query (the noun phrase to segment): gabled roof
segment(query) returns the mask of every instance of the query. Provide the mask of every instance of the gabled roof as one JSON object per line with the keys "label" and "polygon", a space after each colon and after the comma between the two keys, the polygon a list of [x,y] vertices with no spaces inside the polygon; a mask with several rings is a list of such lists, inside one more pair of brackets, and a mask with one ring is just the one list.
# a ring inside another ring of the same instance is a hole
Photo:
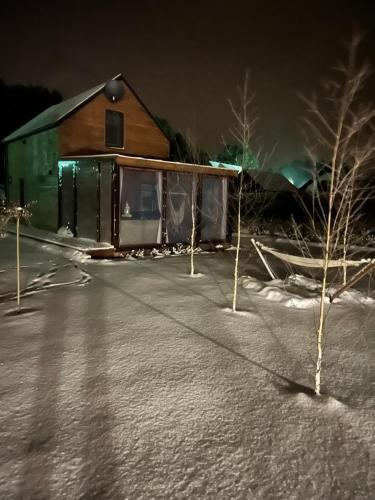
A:
{"label": "gabled roof", "polygon": [[[262,188],[268,191],[276,191],[274,192],[284,191],[295,192],[296,188],[295,187],[286,176],[281,173],[270,171],[263,169],[246,169],[245,171],[247,175],[251,176],[253,180],[259,184]],[[221,162],[209,161],[210,165],[214,167],[224,169],[229,169],[237,172],[238,173],[242,171],[242,167],[238,165],[223,163]]]}
{"label": "gabled roof", "polygon": [[[28,136],[56,126],[71,114],[90,100],[98,95],[104,88],[107,82],[104,82],[71,98],[65,100],[58,104],[51,106],[3,139],[2,142],[8,142]],[[112,78],[112,80],[122,80],[135,96],[152,119],[153,118],[150,112],[133,89],[125,79],[121,73]],[[160,129],[164,135],[164,132]]]}
{"label": "gabled roof", "polygon": [[[90,99],[98,94],[104,87],[106,83],[102,83],[73,97],[51,106],[12,133],[3,139],[3,142],[7,142],[27,136],[32,134],[55,126],[75,110]],[[113,79],[117,79],[120,75],[119,75]]]}
{"label": "gabled roof", "polygon": [[285,177],[281,174],[272,171],[262,170],[258,171],[250,169],[246,171],[253,179],[254,181],[267,191],[276,192],[290,192],[294,193],[297,192],[297,188]]}

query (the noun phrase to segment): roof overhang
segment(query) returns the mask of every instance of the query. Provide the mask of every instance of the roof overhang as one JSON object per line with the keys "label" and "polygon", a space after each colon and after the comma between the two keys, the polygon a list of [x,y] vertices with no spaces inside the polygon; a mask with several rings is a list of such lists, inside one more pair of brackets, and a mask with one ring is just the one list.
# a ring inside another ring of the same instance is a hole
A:
{"label": "roof overhang", "polygon": [[147,169],[171,171],[185,173],[195,173],[231,177],[238,175],[238,171],[227,168],[223,168],[204,165],[168,161],[164,160],[154,159],[117,154],[96,154],[88,155],[64,156],[60,160],[81,160],[94,159],[99,160],[111,159],[118,165],[124,167],[143,168]]}
{"label": "roof overhang", "polygon": [[239,173],[242,171],[242,166],[234,164],[231,164],[214,161],[209,161],[210,165],[216,168],[223,168],[233,170]]}

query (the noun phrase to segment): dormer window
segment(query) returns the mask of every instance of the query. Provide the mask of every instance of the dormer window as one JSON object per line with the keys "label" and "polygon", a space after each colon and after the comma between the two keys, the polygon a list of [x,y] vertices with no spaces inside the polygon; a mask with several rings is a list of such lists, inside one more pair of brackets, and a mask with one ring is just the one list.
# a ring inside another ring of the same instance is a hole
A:
{"label": "dormer window", "polygon": [[124,117],[123,113],[116,111],[106,110],[105,138],[106,143],[106,147],[111,148],[124,148],[124,136],[123,132],[124,128]]}

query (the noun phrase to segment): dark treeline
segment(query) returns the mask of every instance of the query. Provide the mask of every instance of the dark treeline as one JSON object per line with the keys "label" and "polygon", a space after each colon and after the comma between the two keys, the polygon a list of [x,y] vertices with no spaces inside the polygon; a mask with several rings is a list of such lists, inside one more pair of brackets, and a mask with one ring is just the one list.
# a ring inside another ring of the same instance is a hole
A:
{"label": "dark treeline", "polygon": [[174,130],[168,120],[160,117],[154,116],[154,120],[170,141],[170,160],[172,161],[189,163],[208,164],[210,157],[208,153],[192,142],[191,138],[185,136],[180,132]]}
{"label": "dark treeline", "polygon": [[[61,102],[62,98],[61,94],[55,90],[50,90],[42,86],[22,85],[7,85],[4,81],[0,79],[0,108],[1,112],[0,127],[0,141],[8,135],[50,106]],[[1,153],[0,162],[0,184],[5,182],[5,157],[5,148],[1,143],[0,148]]]}

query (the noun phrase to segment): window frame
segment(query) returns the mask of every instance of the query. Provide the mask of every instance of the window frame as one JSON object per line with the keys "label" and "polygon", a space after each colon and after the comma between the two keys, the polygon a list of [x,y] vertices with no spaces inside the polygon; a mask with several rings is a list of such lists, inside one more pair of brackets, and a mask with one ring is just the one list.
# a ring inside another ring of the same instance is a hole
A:
{"label": "window frame", "polygon": [[[125,139],[124,136],[124,113],[120,111],[107,109],[105,111],[105,144],[106,148],[115,149],[119,149],[124,150]],[[110,114],[120,115],[121,117],[121,146],[110,143],[108,139],[108,118]]]}

